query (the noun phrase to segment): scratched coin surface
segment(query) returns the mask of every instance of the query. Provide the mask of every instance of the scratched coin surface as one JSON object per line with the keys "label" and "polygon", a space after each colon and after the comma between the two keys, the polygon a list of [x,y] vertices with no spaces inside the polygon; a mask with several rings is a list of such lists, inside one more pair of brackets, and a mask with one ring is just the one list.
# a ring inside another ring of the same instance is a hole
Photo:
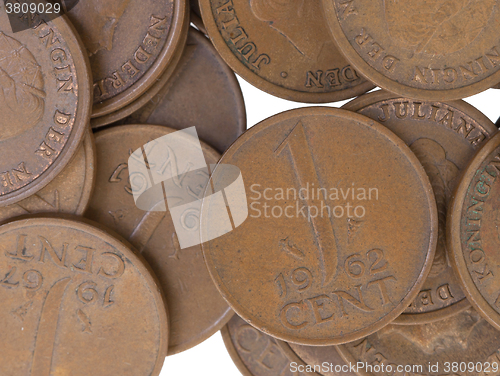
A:
{"label": "scratched coin surface", "polygon": [[410,147],[422,164],[432,185],[437,204],[439,225],[437,247],[434,262],[428,277],[416,299],[404,313],[396,319],[395,323],[417,324],[440,319],[468,307],[469,304],[462,290],[460,282],[450,263],[446,242],[446,216],[452,194],[458,184],[461,174],[476,152],[486,141],[489,137],[497,132],[496,126],[485,116],[476,109],[463,101],[437,102],[416,101],[385,92],[380,91],[365,95],[345,105],[344,108],[369,117],[381,123],[397,135]]}
{"label": "scratched coin surface", "polygon": [[94,82],[93,91],[94,99],[92,117],[104,116],[132,102],[145,92],[171,63],[177,51],[182,50],[187,33],[188,21],[188,6],[185,0],[112,0],[108,1],[94,0],[79,1],[67,14],[78,31],[84,43],[90,59]]}
{"label": "scratched coin surface", "polygon": [[246,113],[242,92],[235,75],[220,57],[208,39],[191,27],[186,47],[173,75],[165,72],[168,80],[161,79],[154,87],[136,102],[115,113],[97,119],[91,124],[94,128],[102,125],[109,124],[131,114],[120,122],[120,124],[156,124],[163,125],[176,129],[181,129],[195,125],[200,138],[222,153],[229,147],[234,140],[246,130]]}
{"label": "scratched coin surface", "polygon": [[[180,249],[170,212],[145,212],[135,206],[130,185],[127,164],[130,153],[151,141],[176,131],[163,126],[145,125],[124,125],[96,133],[97,165],[97,173],[95,189],[86,216],[110,228],[131,242],[149,263],[157,276],[166,295],[171,323],[169,345],[169,355],[186,350],[200,343],[222,328],[232,316],[233,312],[219,294],[207,271],[200,246]],[[182,180],[182,188],[202,198],[204,189],[196,178]],[[202,144],[207,163],[215,164],[221,156],[207,145]],[[164,163],[154,168],[177,168],[174,152],[167,152]]]}
{"label": "scratched coin surface", "polygon": [[[236,166],[240,169],[247,196],[248,218],[234,230],[203,244],[204,254],[210,273],[221,293],[237,313],[249,323],[265,333],[289,342],[313,345],[337,344],[364,337],[363,333],[371,333],[391,322],[413,301],[430,270],[437,240],[437,213],[432,188],[423,168],[409,148],[390,131],[367,117],[343,110],[319,107],[289,111],[267,119],[246,132],[226,152],[212,175],[211,187],[218,187],[226,177],[219,166],[223,164]],[[218,231],[221,224],[220,214],[211,207],[210,195],[205,197],[201,214],[202,241],[207,240],[206,235]]]}
{"label": "scratched coin surface", "polygon": [[360,340],[336,347],[346,362],[356,363],[361,362],[369,365],[373,368],[361,368],[357,373],[361,376],[369,376],[418,375],[427,376],[450,375],[462,376],[469,375],[500,375],[500,333],[478,314],[472,307],[455,315],[442,320],[426,324],[406,326],[398,325],[389,325],[378,332]]}
{"label": "scratched coin surface", "polygon": [[338,0],[323,0],[325,15],[338,46],[348,60],[361,74],[382,88],[401,95],[419,99],[443,101],[464,98],[488,89],[500,81],[500,0],[430,0],[426,1],[414,0],[401,1],[397,0],[356,0],[352,1]]}
{"label": "scratched coin surface", "polygon": [[329,32],[320,0],[311,0],[306,3],[300,0],[199,0],[203,22],[214,45],[223,58],[234,71],[254,86],[269,93],[285,99],[302,102],[319,103],[338,101],[354,97],[372,89],[373,85],[361,77],[345,59],[336,47]]}
{"label": "scratched coin surface", "polygon": [[45,21],[38,14],[32,21],[32,28],[13,34],[5,8],[0,11],[0,72],[0,107],[1,111],[0,134],[0,206],[10,205],[36,193],[56,177],[66,166],[76,153],[87,128],[91,103],[89,67],[78,39],[64,16],[51,21]]}
{"label": "scratched coin surface", "polygon": [[91,375],[102,376],[128,375],[132,376],[159,376],[167,350],[168,336],[168,320],[162,295],[146,264],[123,243],[104,232],[90,225],[70,220],[47,218],[38,218],[15,221],[0,227],[0,297],[2,304],[0,311],[0,324],[2,331],[0,342],[0,374],[7,376],[64,375],[85,376]]}
{"label": "scratched coin surface", "polygon": [[484,317],[489,320],[492,325],[500,330],[500,291],[499,287],[500,255],[498,251],[500,244],[500,233],[498,227],[500,220],[500,133],[487,142],[474,158],[466,170],[453,200],[448,221],[448,240],[450,249],[452,253],[452,260],[464,287],[464,291],[471,302]]}

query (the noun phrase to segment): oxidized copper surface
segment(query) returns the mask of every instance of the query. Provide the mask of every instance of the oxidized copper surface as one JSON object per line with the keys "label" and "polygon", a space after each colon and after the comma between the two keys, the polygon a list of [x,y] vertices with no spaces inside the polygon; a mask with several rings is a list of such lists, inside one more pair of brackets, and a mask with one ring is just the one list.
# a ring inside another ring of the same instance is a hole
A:
{"label": "oxidized copper surface", "polygon": [[468,97],[485,90],[500,82],[500,0],[404,0],[385,0],[381,1],[365,0],[346,1],[342,0],[323,0],[325,15],[338,46],[349,62],[365,77],[384,89],[412,98],[443,101]]}
{"label": "oxidized copper surface", "polygon": [[[248,199],[248,217],[243,224],[223,236],[203,244],[204,255],[211,275],[221,293],[235,311],[250,324],[267,334],[293,343],[323,345],[343,343],[360,338],[381,328],[391,322],[414,300],[431,267],[437,241],[437,212],[431,185],[420,163],[408,147],[390,131],[367,117],[339,109],[315,107],[286,112],[267,119],[249,130],[238,139],[224,155],[212,176],[212,183],[217,187],[224,178],[219,164],[234,165],[240,169]],[[204,200],[201,219],[202,237],[220,223],[211,214],[212,209]]]}
{"label": "oxidized copper surface", "polygon": [[2,332],[0,343],[0,374],[22,376],[63,375],[81,376],[98,375],[158,376],[167,351],[168,335],[168,320],[162,295],[146,264],[123,243],[99,229],[86,224],[70,220],[45,218],[38,218],[15,221],[0,227],[0,243],[2,247],[0,254],[0,298],[2,305],[0,312],[0,325]]}

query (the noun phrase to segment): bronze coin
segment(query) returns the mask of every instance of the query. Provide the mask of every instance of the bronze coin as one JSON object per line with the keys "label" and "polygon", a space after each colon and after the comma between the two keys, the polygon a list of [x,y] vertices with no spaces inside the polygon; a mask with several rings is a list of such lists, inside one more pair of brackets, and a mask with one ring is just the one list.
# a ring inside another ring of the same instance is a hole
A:
{"label": "bronze coin", "polygon": [[500,255],[498,251],[500,244],[500,233],[498,229],[498,224],[500,220],[500,182],[498,178],[500,174],[500,134],[496,134],[482,148],[470,163],[463,175],[452,202],[448,220],[448,245],[452,253],[451,259],[457,271],[467,296],[473,305],[495,328],[500,329],[500,293],[499,289]]}
{"label": "bronze coin", "polygon": [[431,0],[427,1],[413,0],[386,0],[382,1],[362,0],[351,1],[339,0],[323,0],[325,15],[338,46],[347,59],[362,75],[382,88],[401,95],[417,99],[443,101],[464,98],[485,90],[500,82],[500,0]]}
{"label": "bronze coin", "polygon": [[[110,228],[131,242],[147,260],[158,277],[167,299],[171,323],[169,343],[169,355],[181,352],[197,345],[222,328],[232,316],[233,312],[219,294],[212,282],[204,262],[200,245],[180,250],[170,212],[145,212],[136,207],[132,194],[127,163],[131,152],[153,140],[176,131],[163,126],[145,125],[124,125],[96,133],[97,173],[95,189],[86,216]],[[202,145],[207,163],[215,164],[221,156],[204,143]],[[183,189],[198,192],[196,179],[184,182]]]}
{"label": "bronze coin", "polygon": [[249,200],[248,218],[234,230],[208,242],[206,237],[218,232],[221,222],[208,197],[204,199],[201,217],[203,251],[210,273],[220,292],[238,314],[249,323],[265,333],[282,340],[308,345],[323,345],[343,343],[360,338],[381,328],[393,320],[413,301],[430,270],[436,246],[437,234],[437,213],[432,188],[423,168],[409,148],[390,131],[367,117],[348,111],[330,108],[313,107],[286,112],[267,119],[250,129],[237,140],[224,155],[212,175],[212,186],[219,187],[226,178],[220,165],[233,165],[239,168]]}
{"label": "bronze coin", "polygon": [[494,86],[493,87],[493,88],[498,89],[500,89],[500,83]]}
{"label": "bronze coin", "polygon": [[417,101],[380,91],[365,95],[347,104],[342,108],[354,111],[378,121],[398,136],[410,147],[422,164],[430,180],[437,203],[439,224],[436,254],[428,277],[416,299],[394,323],[407,324],[418,324],[441,319],[470,306],[461,288],[461,284],[450,263],[446,243],[446,216],[452,194],[459,182],[459,177],[476,152],[486,141],[489,137],[498,131],[495,125],[485,116],[472,106],[462,101],[445,102],[433,102]]}
{"label": "bronze coin", "polygon": [[122,242],[110,236],[105,232],[90,225],[66,219],[37,218],[15,221],[0,227],[0,241],[4,249],[0,254],[0,297],[2,304],[0,311],[0,325],[2,332],[0,343],[0,374],[22,376],[46,375],[99,376],[112,375],[155,376],[159,375],[167,351],[168,333],[168,321],[163,299],[158,286],[144,263]]}
{"label": "bronze coin", "polygon": [[62,213],[82,215],[86,209],[89,203],[94,184],[95,172],[95,147],[93,135],[91,131],[87,131],[84,141],[71,161],[57,177],[37,193],[14,204],[3,207],[0,207],[0,222],[24,215],[39,213]]}
{"label": "bronze coin", "polygon": [[366,376],[420,375],[425,376],[452,375],[460,376],[471,375],[498,375],[500,367],[500,333],[491,326],[474,309],[470,308],[451,317],[432,323],[411,326],[391,325],[387,326],[380,331],[363,339],[336,347],[347,363],[355,364],[360,361],[364,366],[357,371],[357,375]]}
{"label": "bronze coin", "polygon": [[110,113],[134,101],[151,87],[167,67],[171,64],[176,53],[183,48],[187,34],[189,12],[187,0],[113,0],[109,1],[93,0],[78,1],[78,4],[67,13],[82,38],[89,56],[94,80],[94,104],[91,117],[99,117]]}
{"label": "bronze coin", "polygon": [[201,139],[208,143],[222,153],[227,149],[234,140],[246,130],[246,116],[245,105],[239,84],[234,74],[219,56],[208,39],[191,27],[188,40],[181,59],[173,75],[168,73],[168,80],[162,80],[158,84],[135,103],[111,115],[96,119],[92,124],[95,127],[113,122],[128,115],[132,114],[118,123],[122,124],[156,124],[163,125],[176,129],[181,129],[195,125]]}
{"label": "bronze coin", "polygon": [[214,45],[222,57],[235,72],[253,85],[270,94],[289,100],[312,103],[323,103],[343,100],[357,96],[373,88],[372,84],[360,76],[344,58],[336,47],[330,34],[319,0],[312,0],[306,4],[302,1],[260,0],[199,0],[203,22]]}
{"label": "bronze coin", "polygon": [[56,177],[74,156],[87,129],[91,103],[91,88],[88,61],[82,51],[78,38],[64,16],[47,22],[39,15],[34,16],[29,29],[16,33],[12,33],[6,11],[3,7],[0,13],[0,54],[0,84],[2,88],[0,96],[0,106],[2,117],[0,124],[0,206],[10,205],[36,193]]}

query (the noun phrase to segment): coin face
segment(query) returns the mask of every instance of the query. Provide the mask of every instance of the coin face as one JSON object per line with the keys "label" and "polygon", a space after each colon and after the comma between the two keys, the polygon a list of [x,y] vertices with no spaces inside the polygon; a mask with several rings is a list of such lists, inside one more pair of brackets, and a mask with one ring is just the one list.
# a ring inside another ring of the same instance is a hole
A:
{"label": "coin face", "polygon": [[460,310],[467,308],[469,304],[462,290],[459,279],[451,266],[446,243],[446,216],[452,194],[458,184],[461,174],[476,152],[487,140],[492,135],[498,131],[495,125],[480,112],[463,101],[441,102],[433,102],[417,101],[380,91],[365,95],[345,105],[345,109],[357,112],[381,123],[397,135],[411,148],[423,166],[432,185],[437,204],[439,223],[437,248],[435,258],[429,274],[417,297],[401,316],[396,319],[394,323],[418,324],[441,319]]}
{"label": "coin face", "polygon": [[363,79],[343,57],[335,46],[328,29],[319,0],[308,1],[307,6],[300,0],[200,0],[200,5],[204,24],[215,47],[233,70],[250,83],[262,90],[285,99],[303,102],[318,103],[337,101],[357,96],[373,88],[372,84]]}
{"label": "coin face", "polygon": [[212,176],[213,187],[218,187],[227,179],[219,165],[234,165],[240,169],[247,196],[248,218],[234,230],[208,242],[206,235],[220,232],[221,221],[208,195],[204,199],[201,222],[204,255],[210,272],[221,293],[237,313],[250,324],[269,335],[290,342],[314,345],[344,343],[379,329],[396,318],[415,298],[430,269],[435,250],[437,234],[437,217],[435,201],[429,181],[422,167],[410,149],[398,138],[379,124],[366,117],[343,110],[327,108],[308,108],[283,113],[265,120],[242,135],[224,155]]}
{"label": "coin face", "polygon": [[338,350],[347,362],[367,364],[373,368],[360,368],[357,373],[363,376],[379,375],[412,374],[431,376],[450,374],[460,376],[464,375],[498,374],[500,362],[500,333],[496,330],[473,309],[471,308],[446,319],[431,323],[411,326],[389,325],[378,332],[358,341],[339,346]]}
{"label": "coin face", "polygon": [[409,97],[430,100],[448,100],[464,98],[485,90],[500,82],[500,43],[497,37],[500,33],[500,0],[458,0],[454,1],[440,0],[411,0],[407,1],[391,0],[376,1],[366,0],[347,1],[341,0],[323,0],[325,15],[338,46],[353,66],[368,79],[384,89]]}
{"label": "coin face", "polygon": [[486,143],[467,168],[455,195],[448,221],[448,240],[452,255],[452,260],[458,272],[466,294],[471,302],[478,310],[491,324],[500,330],[500,293],[498,288],[499,284],[497,275],[499,271],[500,259],[498,248],[500,244],[500,234],[498,230],[500,198],[499,170],[500,150],[500,135],[498,134]]}
{"label": "coin face", "polygon": [[87,60],[81,51],[81,47],[74,33],[64,17],[47,22],[37,15],[33,20],[31,28],[14,34],[9,33],[11,28],[6,12],[4,8],[0,12],[0,60],[0,83],[2,90],[0,97],[0,107],[2,114],[0,122],[0,185],[0,206],[10,205],[38,192],[59,174],[76,153],[87,127],[90,110],[90,79]]}
{"label": "coin face", "polygon": [[61,219],[38,218],[15,221],[0,227],[0,237],[3,250],[0,255],[0,297],[2,301],[0,316],[2,335],[0,342],[0,374],[5,375],[17,375],[24,376],[57,374],[86,375],[159,375],[166,354],[168,338],[168,322],[163,299],[158,286],[145,265],[127,246],[102,231],[87,224]]}
{"label": "coin face", "polygon": [[160,124],[176,129],[181,129],[195,125],[201,139],[213,146],[221,153],[225,151],[236,138],[246,130],[246,117],[245,106],[242,93],[235,75],[219,56],[208,39],[199,32],[190,28],[187,44],[174,73],[166,72],[157,84],[137,101],[121,110],[109,115],[96,119],[92,125],[96,127],[114,122],[130,114],[119,124]]}
{"label": "coin face", "polygon": [[104,2],[99,0],[79,1],[67,14],[80,34],[90,58],[94,82],[93,92],[94,98],[92,117],[96,117],[111,113],[132,102],[146,91],[172,62],[176,52],[184,46],[188,24],[187,0],[113,0]]}
{"label": "coin face", "polygon": [[[154,211],[146,212],[136,207],[129,180],[128,163],[130,153],[151,141],[176,131],[166,127],[149,125],[125,125],[96,133],[97,165],[96,187],[85,216],[108,227],[127,239],[138,249],[154,270],[166,295],[171,323],[169,349],[169,355],[186,350],[202,342],[223,327],[234,313],[219,294],[207,271],[200,246],[195,246],[181,250],[170,213]],[[181,185],[183,190],[202,197],[203,191],[196,179],[185,179]],[[203,149],[207,163],[215,164],[220,156],[212,149],[203,143]],[[177,169],[175,158],[168,153],[161,165]]]}

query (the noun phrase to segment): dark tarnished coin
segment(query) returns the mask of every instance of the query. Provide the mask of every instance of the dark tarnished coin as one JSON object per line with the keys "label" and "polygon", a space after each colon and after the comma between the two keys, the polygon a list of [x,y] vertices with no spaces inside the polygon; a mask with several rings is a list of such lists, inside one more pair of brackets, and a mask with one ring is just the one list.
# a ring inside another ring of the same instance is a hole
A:
{"label": "dark tarnished coin", "polygon": [[359,75],[344,58],[335,45],[328,29],[319,0],[313,0],[306,3],[302,1],[264,0],[199,0],[204,24],[215,47],[224,59],[234,71],[254,86],[269,93],[288,100],[313,103],[323,103],[343,100],[357,96],[375,87]]}
{"label": "dark tarnished coin", "polygon": [[0,343],[0,374],[8,376],[62,375],[83,376],[93,375],[98,376],[126,375],[131,376],[155,376],[159,375],[167,350],[168,336],[168,320],[163,299],[157,284],[143,260],[139,258],[122,242],[113,238],[101,230],[86,224],[70,220],[47,218],[38,218],[15,221],[0,227],[0,299],[2,303],[0,310],[0,325],[2,332]]}
{"label": "dark tarnished coin", "polygon": [[418,99],[443,101],[464,98],[488,89],[500,81],[500,0],[385,0],[381,1],[365,0],[323,0],[325,15],[338,46],[347,59],[362,75],[382,88],[401,95]]}
{"label": "dark tarnished coin", "polygon": [[0,11],[0,70],[0,116],[0,206],[10,205],[36,193],[56,177],[74,156],[87,129],[91,103],[91,88],[88,61],[82,51],[80,43],[64,16],[47,22],[37,15],[33,18],[30,29],[12,34],[6,11],[3,7]]}
{"label": "dark tarnished coin", "polygon": [[451,259],[457,270],[464,287],[464,291],[471,302],[486,319],[496,328],[500,330],[500,255],[498,251],[500,246],[500,233],[499,229],[500,215],[500,136],[499,133],[485,144],[466,169],[453,200],[448,220],[448,242],[452,255]]}
{"label": "dark tarnished coin", "polygon": [[396,319],[394,323],[409,324],[418,324],[441,319],[470,306],[461,288],[461,284],[450,263],[446,243],[446,214],[452,194],[458,184],[460,175],[477,150],[484,144],[489,137],[497,132],[496,126],[480,112],[463,101],[446,102],[432,102],[416,101],[381,91],[365,95],[347,104],[344,108],[362,114],[380,122],[402,139],[414,152],[426,171],[434,191],[437,204],[439,224],[436,255],[428,277],[416,299],[404,313]]}
{"label": "dark tarnished coin", "polygon": [[[158,277],[167,299],[171,323],[169,345],[169,355],[186,350],[200,343],[222,328],[232,316],[233,312],[219,294],[211,279],[204,262],[200,245],[181,250],[170,213],[154,211],[146,212],[136,207],[132,194],[127,163],[131,152],[151,141],[176,131],[163,126],[143,125],[124,125],[96,133],[97,165],[97,173],[95,189],[86,216],[112,229],[130,241],[147,260]],[[202,196],[204,187],[199,187],[195,178],[183,180],[181,186],[185,190]],[[202,145],[207,163],[215,164],[220,157],[215,151],[203,143]],[[167,152],[162,166],[177,170],[176,158]]]}
{"label": "dark tarnished coin", "polygon": [[108,1],[96,0],[80,1],[68,14],[81,36],[90,58],[94,82],[94,102],[92,117],[98,117],[111,113],[134,101],[150,88],[174,59],[175,54],[182,50],[187,33],[189,14],[187,0],[112,0]]}
{"label": "dark tarnished coin", "polygon": [[[391,132],[369,118],[343,110],[314,107],[286,112],[270,118],[247,131],[228,150],[213,173],[210,187],[219,187],[227,179],[220,165],[234,165],[240,169],[248,200],[248,218],[234,230],[203,244],[204,255],[210,272],[221,293],[237,313],[249,323],[265,333],[289,342],[316,345],[339,344],[363,337],[390,323],[414,300],[430,269],[435,251],[437,235],[437,213],[432,188],[423,168],[409,148]],[[221,230],[221,213],[212,206],[213,195],[205,196],[201,217],[202,241]]]}
{"label": "dark tarnished coin", "polygon": [[235,75],[227,66],[217,53],[208,39],[199,32],[191,28],[183,55],[173,75],[166,72],[168,80],[162,78],[155,86],[136,102],[115,113],[97,119],[92,123],[93,127],[112,123],[128,115],[120,124],[158,124],[178,129],[195,126],[201,139],[213,146],[221,153],[225,151],[236,138],[246,130],[246,117],[245,106],[241,90]]}

